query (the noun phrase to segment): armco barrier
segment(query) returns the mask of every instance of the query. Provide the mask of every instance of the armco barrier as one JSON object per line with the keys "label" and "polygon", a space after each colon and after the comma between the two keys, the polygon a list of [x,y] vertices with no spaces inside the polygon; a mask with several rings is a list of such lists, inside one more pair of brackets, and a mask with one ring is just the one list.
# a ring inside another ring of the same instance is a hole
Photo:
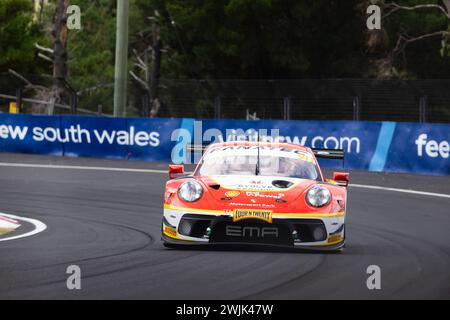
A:
{"label": "armco barrier", "polygon": [[[257,131],[262,136],[276,136],[276,141],[297,143],[313,147],[343,148],[346,154],[344,167],[348,169],[357,169],[373,171],[404,172],[440,175],[450,175],[450,124],[427,124],[384,122],[322,121],[283,121],[271,120],[251,121],[175,119],[108,118],[104,117],[42,116],[0,114],[0,150],[6,152],[19,152],[41,154],[71,156],[83,156],[120,159],[135,159],[153,161],[189,162],[183,148],[187,143],[214,142],[224,140],[238,140],[248,136],[255,139]],[[338,167],[342,164],[328,160],[323,166]]]}

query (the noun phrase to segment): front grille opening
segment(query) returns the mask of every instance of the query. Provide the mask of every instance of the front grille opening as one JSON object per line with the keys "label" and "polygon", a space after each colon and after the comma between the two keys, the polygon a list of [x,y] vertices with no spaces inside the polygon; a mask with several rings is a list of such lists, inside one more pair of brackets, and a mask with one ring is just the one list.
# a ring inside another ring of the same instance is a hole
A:
{"label": "front grille opening", "polygon": [[219,221],[213,224],[210,242],[217,243],[241,243],[264,244],[271,244],[291,246],[293,243],[292,235],[287,224],[283,223],[271,223],[254,221],[250,221],[251,219],[237,222],[227,221]]}
{"label": "front grille opening", "polygon": [[293,230],[297,231],[296,235],[297,239],[296,240],[302,242],[313,242],[322,241],[326,240],[327,236],[326,228],[320,220],[316,220],[320,222],[296,222],[292,224]]}
{"label": "front grille opening", "polygon": [[206,235],[206,229],[210,226],[211,222],[215,217],[215,216],[196,215],[192,214],[187,214],[182,217],[179,224],[178,229],[179,234],[191,237],[201,238]]}

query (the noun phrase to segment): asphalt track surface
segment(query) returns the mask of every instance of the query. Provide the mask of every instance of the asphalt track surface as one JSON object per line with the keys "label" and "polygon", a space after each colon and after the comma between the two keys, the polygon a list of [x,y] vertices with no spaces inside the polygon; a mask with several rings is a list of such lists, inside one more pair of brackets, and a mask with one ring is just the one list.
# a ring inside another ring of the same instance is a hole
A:
{"label": "asphalt track surface", "polygon": [[[280,252],[272,250],[176,250],[164,248],[160,240],[163,188],[167,174],[137,172],[35,167],[0,166],[0,212],[38,219],[47,225],[47,230],[28,238],[0,242],[0,299],[309,299],[450,299],[450,198],[350,187],[347,217],[347,246],[342,254]],[[351,172],[351,182],[356,183],[450,194],[450,178],[392,174],[371,174],[360,172]],[[167,164],[124,161],[116,161],[0,154],[0,163],[46,164],[125,168],[166,169]],[[81,290],[68,290],[66,286],[66,267],[77,264],[81,269]],[[366,268],[374,264],[381,268],[381,290],[368,290]]]}

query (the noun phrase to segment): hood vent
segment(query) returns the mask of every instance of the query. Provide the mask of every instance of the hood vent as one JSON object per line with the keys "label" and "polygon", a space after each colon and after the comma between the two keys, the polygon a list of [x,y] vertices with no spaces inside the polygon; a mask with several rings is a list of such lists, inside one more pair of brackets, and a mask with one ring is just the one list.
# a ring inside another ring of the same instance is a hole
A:
{"label": "hood vent", "polygon": [[211,184],[213,185],[209,185],[209,187],[216,190],[220,189],[220,185],[218,184]]}
{"label": "hood vent", "polygon": [[288,188],[293,185],[293,183],[289,181],[283,180],[274,180],[273,182],[272,180],[272,185],[278,188]]}

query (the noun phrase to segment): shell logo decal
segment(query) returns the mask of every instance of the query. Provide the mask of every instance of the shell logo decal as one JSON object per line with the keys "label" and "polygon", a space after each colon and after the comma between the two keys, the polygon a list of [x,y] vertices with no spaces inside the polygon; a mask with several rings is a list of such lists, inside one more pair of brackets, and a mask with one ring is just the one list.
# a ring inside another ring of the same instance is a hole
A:
{"label": "shell logo decal", "polygon": [[229,191],[225,193],[226,198],[227,197],[231,197],[232,198],[237,196],[241,193],[238,191]]}

